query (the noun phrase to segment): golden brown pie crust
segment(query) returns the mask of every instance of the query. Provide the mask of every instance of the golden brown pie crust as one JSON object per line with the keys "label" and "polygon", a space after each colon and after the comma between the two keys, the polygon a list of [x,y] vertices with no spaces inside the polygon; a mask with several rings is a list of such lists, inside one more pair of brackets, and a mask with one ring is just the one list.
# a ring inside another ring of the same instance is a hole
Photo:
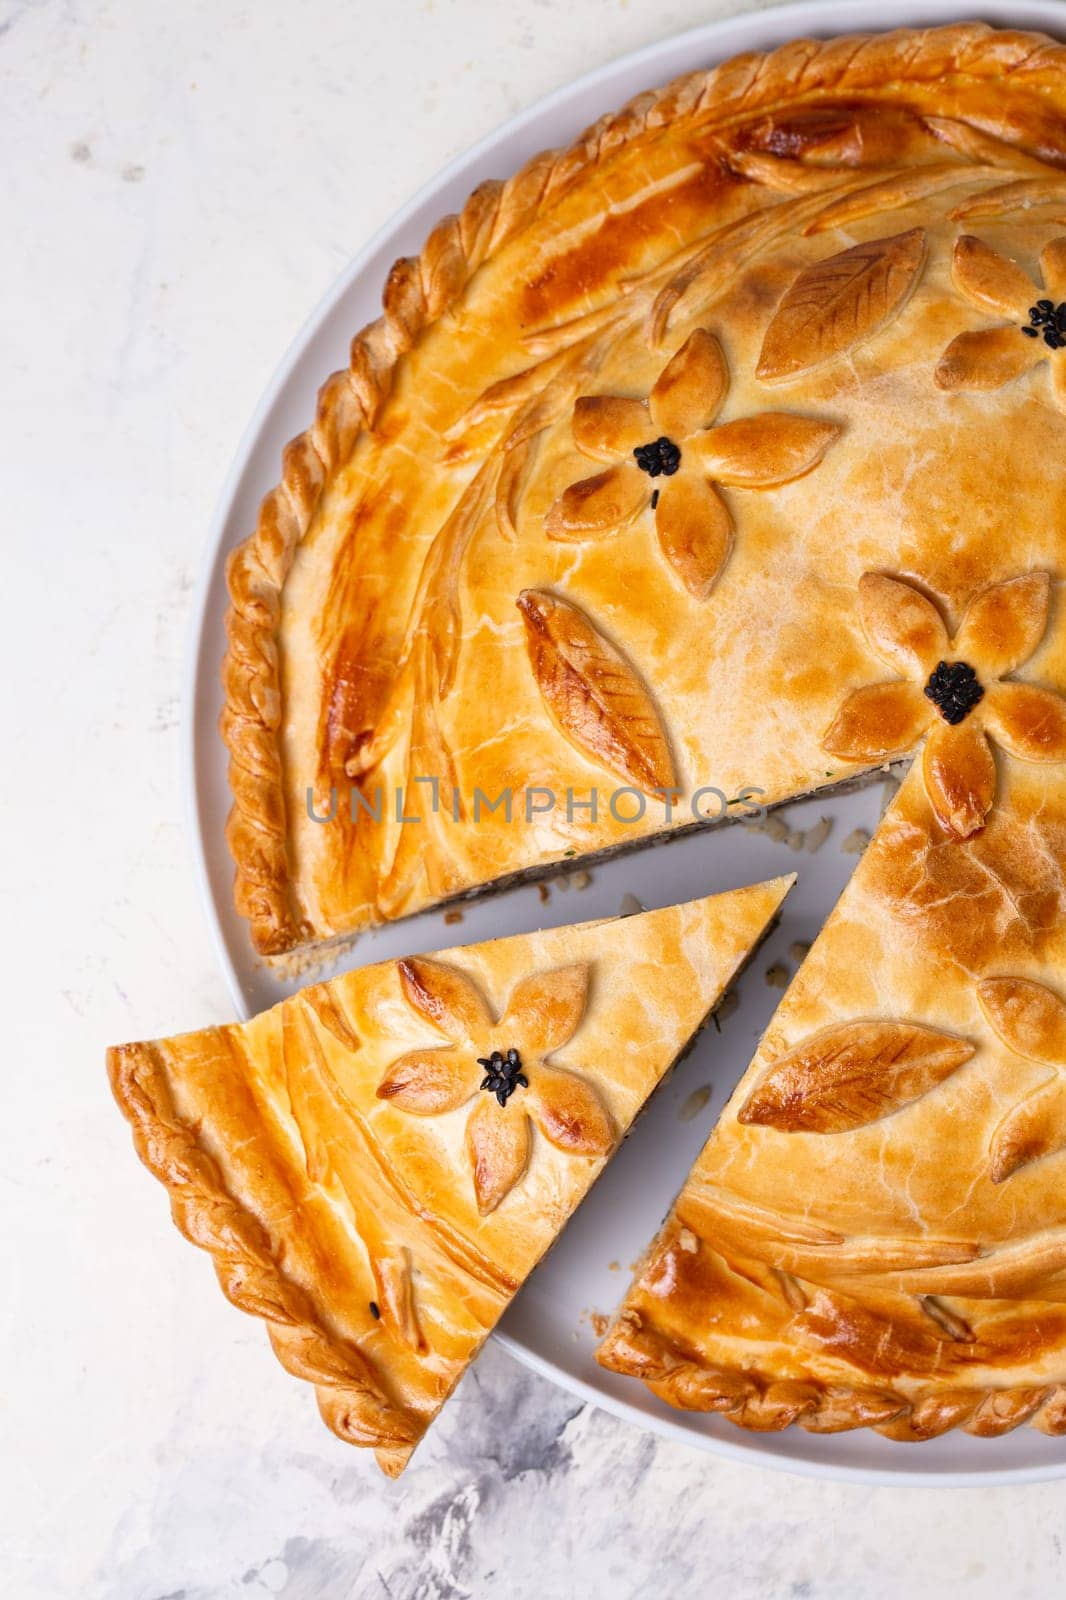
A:
{"label": "golden brown pie crust", "polygon": [[660,1079],[679,1056],[774,917],[791,879],[777,881],[630,918],[549,931],[373,966],[312,986],[249,1022],[111,1050],[107,1059],[112,1086],[143,1161],[169,1191],[174,1221],[187,1239],[211,1253],[222,1290],[234,1305],[265,1320],[274,1351],[287,1371],[314,1384],[322,1417],[340,1439],[374,1449],[384,1471],[395,1476],[519,1286],[559,1233]]}
{"label": "golden brown pie crust", "polygon": [[[412,789],[420,776],[494,792],[504,782],[659,785],[757,785],[774,801],[841,777],[820,746],[830,704],[868,661],[852,595],[862,572],[883,570],[921,584],[952,611],[984,583],[1015,574],[987,543],[958,561],[954,541],[928,532],[965,514],[979,530],[1001,515],[1008,475],[1021,546],[1060,509],[1043,464],[1062,452],[1064,421],[1043,402],[1058,391],[1060,362],[1041,337],[993,325],[1019,287],[958,250],[964,234],[1018,260],[1042,292],[1037,260],[1066,220],[1063,48],[1039,36],[969,25],[791,45],[680,79],[596,123],[569,150],[541,155],[506,182],[484,184],[388,277],[382,318],[354,338],[349,367],[325,382],[312,428],[287,447],[281,484],[264,501],[256,531],[231,557],[223,732],[230,751],[237,903],[261,952],[279,953],[524,872],[664,830],[662,813],[635,827],[605,819],[531,828],[443,823],[401,832],[307,821],[302,796],[351,781]],[[681,471],[645,482],[629,454],[641,417],[680,431]],[[528,657],[522,628],[554,606],[550,649]],[[515,704],[517,724],[498,737],[498,705]],[[621,673],[621,705],[599,693]]]}
{"label": "golden brown pie crust", "polygon": [[1012,763],[986,828],[961,843],[940,828],[916,763],[780,1007],[755,1057],[695,1165],[597,1354],[604,1367],[639,1377],[674,1407],[717,1413],[746,1428],[774,1431],[794,1423],[818,1433],[869,1426],[895,1440],[925,1440],[954,1427],[988,1438],[1027,1422],[1050,1434],[1066,1434],[1066,1036],[1066,793],[1055,767]]}
{"label": "golden brown pie crust", "polygon": [[[1066,1145],[1066,787],[1066,633],[1060,600],[1066,542],[1066,50],[1044,38],[972,25],[787,46],[652,92],[504,184],[486,186],[389,280],[383,320],[354,341],[351,369],[328,382],[313,433],[296,442],[254,537],[233,556],[225,731],[232,755],[238,903],[265,953],[352,932],[502,879],[687,825],[694,794],[756,787],[773,804],[918,753],[907,782],[685,1187],[603,1348],[604,1364],[642,1377],[666,1399],[756,1428],[872,1426],[906,1440],[961,1426],[986,1436],[1023,1423],[1066,1432],[1066,1223],[1058,1175]],[[437,815],[417,829],[312,821],[335,785],[397,790],[408,813],[429,778],[464,796],[524,782],[601,798],[601,811],[520,824]],[[636,826],[603,811],[615,785],[648,802]],[[673,817],[654,806],[676,787]]]}

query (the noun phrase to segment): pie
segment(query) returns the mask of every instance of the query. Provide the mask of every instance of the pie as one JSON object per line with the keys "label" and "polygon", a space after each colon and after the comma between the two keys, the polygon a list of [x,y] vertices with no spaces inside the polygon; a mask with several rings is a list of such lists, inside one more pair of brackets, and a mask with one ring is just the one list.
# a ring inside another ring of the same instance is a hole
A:
{"label": "pie", "polygon": [[[1066,439],[1066,56],[1043,37],[971,25],[790,45],[677,80],[595,124],[568,150],[540,155],[510,180],[484,185],[388,276],[382,318],[353,339],[350,366],[325,382],[312,428],[287,448],[280,486],[265,499],[257,527],[231,559],[223,729],[231,757],[236,900],[260,952],[277,955],[583,856],[737,813],[747,792],[766,805],[853,779],[919,738],[917,698],[870,696],[862,726],[823,737],[845,690],[871,673],[860,586],[868,573],[913,582],[955,618],[983,585],[1062,567],[1063,488],[1054,463]],[[1019,702],[995,734],[1008,758],[1066,754],[1032,732]],[[976,825],[991,780],[989,764],[960,826]]]}
{"label": "pie", "polygon": [[652,1091],[688,1044],[771,922],[792,880],[785,878],[680,906],[364,967],[301,992],[247,1023],[119,1047],[108,1053],[112,1086],[145,1164],[169,1189],[174,1220],[186,1237],[212,1254],[222,1290],[236,1306],[265,1319],[275,1352],[288,1371],[314,1383],[324,1421],[345,1441],[373,1448],[384,1471],[395,1476],[522,1282],[560,1232]]}
{"label": "pie", "polygon": [[[895,1440],[926,1440],[955,1427],[990,1438],[1026,1422],[1054,1436],[1066,1433],[1066,792],[1057,768],[1009,759],[986,827],[961,841],[944,829],[921,766],[916,761],[694,1167],[597,1354],[604,1367],[639,1377],[674,1407],[719,1414],[749,1429],[776,1430],[794,1423],[819,1433],[868,1426]],[[1020,653],[1018,615],[1001,610],[985,637]],[[918,638],[901,606],[895,641]]]}
{"label": "pie", "polygon": [[[1066,614],[1066,51],[1043,36],[966,25],[787,45],[648,92],[504,182],[485,184],[388,277],[382,319],[358,335],[231,563],[223,732],[230,752],[236,901],[260,953],[278,958],[512,879],[851,782],[913,755],[907,781],[684,1189],[608,1336],[600,1358],[667,1398],[756,1428],[872,1426],[914,1440],[957,1426],[993,1434],[1022,1421],[1066,1431]],[[119,1089],[190,1230],[218,1252],[227,1289],[267,1315],[282,1358],[317,1381],[328,1421],[397,1466],[638,1105],[712,1001],[723,974],[695,931],[683,960],[710,963],[690,997],[659,962],[645,980],[678,1011],[624,1097],[614,1073],[644,1018],[627,975],[569,1043],[605,1106],[599,1141],[577,1167],[553,1147],[542,1101],[527,1172],[528,1116],[504,1122],[482,1098],[470,1133],[403,1115],[402,1096],[459,1094],[443,1052],[426,1064],[419,980],[374,967],[246,1026],[115,1057]],[[440,958],[470,963],[496,1017],[524,974],[571,967],[591,944],[613,975],[649,958],[650,919]],[[364,1245],[342,1200],[356,1162],[380,1198]],[[246,1139],[269,1120],[285,1170],[267,1195]],[[487,1088],[518,1082],[506,1038],[493,1034]],[[470,997],[447,1003],[451,1043],[480,1011]],[[321,1283],[326,1258],[340,1278],[327,1310]],[[389,1147],[379,1170],[364,1128]],[[524,1199],[498,1198],[521,1170]]]}

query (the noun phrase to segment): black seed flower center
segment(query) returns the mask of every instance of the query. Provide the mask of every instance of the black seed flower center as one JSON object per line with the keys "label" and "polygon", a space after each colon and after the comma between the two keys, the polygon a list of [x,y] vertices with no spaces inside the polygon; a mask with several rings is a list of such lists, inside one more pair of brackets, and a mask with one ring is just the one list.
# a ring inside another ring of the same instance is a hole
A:
{"label": "black seed flower center", "polygon": [[504,1055],[499,1051],[493,1051],[489,1058],[478,1058],[478,1064],[486,1069],[486,1074],[479,1088],[494,1094],[500,1106],[504,1107],[511,1094],[519,1087],[528,1087],[528,1080],[523,1071],[520,1057],[517,1049],[511,1048]]}
{"label": "black seed flower center", "polygon": [[983,697],[985,690],[978,680],[972,666],[965,662],[940,662],[930,676],[924,690],[925,695],[934,703],[945,721],[952,726],[959,725]]}
{"label": "black seed flower center", "polygon": [[1045,298],[1040,300],[1029,308],[1030,325],[1022,328],[1022,333],[1031,338],[1037,338],[1042,335],[1047,346],[1053,350],[1066,348],[1066,302],[1055,305],[1053,301]]}
{"label": "black seed flower center", "polygon": [[661,437],[647,444],[636,447],[633,453],[639,468],[654,479],[660,475],[671,476],[678,470],[681,459],[680,447],[666,436]]}

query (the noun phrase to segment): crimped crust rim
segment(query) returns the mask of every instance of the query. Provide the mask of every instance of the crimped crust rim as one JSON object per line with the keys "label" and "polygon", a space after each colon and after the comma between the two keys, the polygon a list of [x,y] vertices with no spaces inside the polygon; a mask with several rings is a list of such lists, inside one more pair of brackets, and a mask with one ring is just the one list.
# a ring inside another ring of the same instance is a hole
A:
{"label": "crimped crust rim", "polygon": [[751,1432],[777,1432],[794,1425],[819,1434],[869,1427],[895,1441],[919,1442],[959,1428],[977,1437],[997,1437],[1025,1423],[1053,1436],[1066,1435],[1066,1385],[1053,1382],[1022,1386],[917,1386],[905,1392],[891,1384],[833,1384],[812,1375],[787,1380],[750,1368],[717,1367],[695,1356],[655,1330],[645,1326],[639,1311],[626,1307],[616,1317],[595,1357],[606,1370],[640,1379],[659,1398],[677,1409],[714,1413]]}
{"label": "crimped crust rim", "polygon": [[221,1289],[234,1307],[263,1319],[275,1354],[288,1372],[313,1384],[323,1420],[342,1441],[375,1448],[384,1471],[397,1476],[423,1432],[423,1421],[394,1401],[366,1353],[328,1330],[305,1290],[284,1273],[257,1218],[227,1188],[217,1163],[176,1109],[162,1052],[152,1043],[135,1043],[111,1048],[107,1054],[108,1075],[115,1099],[132,1129],[135,1148],[146,1168],[167,1188],[174,1224],[188,1240],[211,1255]]}

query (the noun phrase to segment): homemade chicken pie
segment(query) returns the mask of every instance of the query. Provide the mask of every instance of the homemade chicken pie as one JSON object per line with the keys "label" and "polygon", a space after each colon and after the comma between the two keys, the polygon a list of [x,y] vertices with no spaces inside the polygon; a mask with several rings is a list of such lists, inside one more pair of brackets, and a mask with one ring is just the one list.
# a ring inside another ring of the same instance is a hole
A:
{"label": "homemade chicken pie", "polygon": [[[975,655],[986,588],[1019,581],[1032,613],[1054,597],[1066,550],[1063,460],[1066,449],[1066,53],[1044,38],[972,25],[787,46],[681,79],[595,124],[571,149],[539,156],[507,182],[485,184],[388,278],[382,319],[354,338],[349,367],[326,381],[312,429],[292,444],[252,537],[232,556],[224,732],[231,754],[236,899],[260,952],[282,953],[578,856],[735,813],[751,789],[770,804],[852,778],[936,730],[923,761],[939,826],[962,838],[984,823],[1002,761],[1062,761],[1066,730],[1042,697],[1062,650],[1054,609],[1029,661],[994,640]],[[878,614],[899,600],[902,587],[934,602],[956,658],[885,688],[917,659],[886,650]],[[1027,688],[986,680],[1008,659]]]}
{"label": "homemade chicken pie", "polygon": [[247,1023],[116,1048],[108,1054],[112,1086],[146,1165],[169,1188],[174,1221],[192,1242],[211,1252],[223,1291],[236,1306],[265,1319],[274,1350],[287,1370],[314,1383],[324,1421],[345,1441],[374,1448],[383,1470],[395,1476],[522,1282],[560,1232],[658,1082],[686,1047],[777,912],[792,880],[785,878],[669,909],[372,965],[307,989]]}

